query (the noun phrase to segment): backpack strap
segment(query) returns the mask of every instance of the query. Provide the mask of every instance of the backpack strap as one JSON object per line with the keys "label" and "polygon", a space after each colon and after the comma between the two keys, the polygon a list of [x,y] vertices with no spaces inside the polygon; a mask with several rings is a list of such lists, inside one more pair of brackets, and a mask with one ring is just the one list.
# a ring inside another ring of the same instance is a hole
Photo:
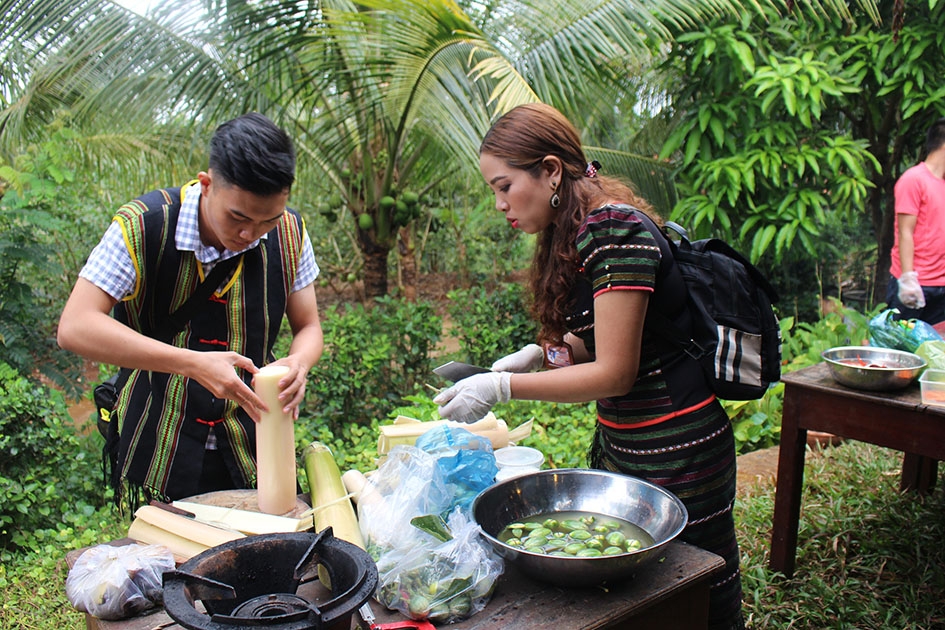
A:
{"label": "backpack strap", "polygon": [[[659,307],[655,300],[650,300],[645,319],[645,326],[665,340],[673,344],[692,358],[698,360],[706,355],[708,351],[697,343],[685,329]],[[665,286],[675,265],[675,258],[680,246],[675,243],[664,230],[670,229],[678,234],[683,247],[688,245],[687,233],[684,228],[673,222],[667,222],[663,230],[645,213],[637,209],[636,211],[658,243],[662,254],[657,273],[655,293]]]}

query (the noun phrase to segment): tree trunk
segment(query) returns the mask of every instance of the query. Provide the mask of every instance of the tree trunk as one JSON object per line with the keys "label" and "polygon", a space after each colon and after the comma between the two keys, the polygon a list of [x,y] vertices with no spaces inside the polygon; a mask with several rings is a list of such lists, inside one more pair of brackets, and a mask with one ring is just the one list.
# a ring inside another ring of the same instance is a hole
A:
{"label": "tree trunk", "polygon": [[877,236],[877,262],[874,272],[873,290],[869,305],[873,306],[886,300],[886,290],[888,282],[891,257],[891,250],[894,243],[894,220],[895,214],[893,192],[894,182],[886,182],[885,184],[875,189],[878,193],[870,196],[871,213],[874,218],[874,224]]}
{"label": "tree trunk", "polygon": [[358,228],[358,242],[362,252],[364,260],[363,276],[365,299],[369,300],[388,295],[388,256],[390,248],[373,240],[368,233]]}
{"label": "tree trunk", "polygon": [[412,230],[408,227],[403,227],[399,229],[398,246],[398,252],[400,263],[404,295],[407,301],[411,302],[415,302],[417,298],[418,286],[418,276],[416,256],[416,248],[413,239]]}
{"label": "tree trunk", "polygon": [[[872,307],[886,300],[886,289],[888,284],[891,253],[895,238],[895,209],[894,188],[901,171],[900,165],[904,158],[904,153],[907,149],[905,138],[910,134],[903,132],[898,116],[887,114],[871,143],[871,152],[882,166],[882,172],[873,174],[871,178],[875,186],[867,197],[867,202],[877,243],[877,260],[873,275],[873,286],[868,305]],[[891,111],[899,111],[899,101],[889,106]]]}

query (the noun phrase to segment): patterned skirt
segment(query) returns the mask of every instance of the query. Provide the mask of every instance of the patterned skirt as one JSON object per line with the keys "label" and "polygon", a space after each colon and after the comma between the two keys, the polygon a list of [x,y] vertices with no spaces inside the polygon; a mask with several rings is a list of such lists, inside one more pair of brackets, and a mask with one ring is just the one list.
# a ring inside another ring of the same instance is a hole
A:
{"label": "patterned skirt", "polygon": [[664,487],[682,500],[689,513],[688,525],[680,536],[681,540],[721,556],[725,561],[725,568],[715,577],[710,589],[709,629],[744,629],[741,611],[742,592],[739,569],[739,552],[735,534],[733,513],[736,485],[736,462],[733,433],[729,419],[718,401],[714,400],[709,404],[685,415],[669,419],[656,425],[633,429],[615,429],[598,424],[589,456],[590,467],[636,476]]}

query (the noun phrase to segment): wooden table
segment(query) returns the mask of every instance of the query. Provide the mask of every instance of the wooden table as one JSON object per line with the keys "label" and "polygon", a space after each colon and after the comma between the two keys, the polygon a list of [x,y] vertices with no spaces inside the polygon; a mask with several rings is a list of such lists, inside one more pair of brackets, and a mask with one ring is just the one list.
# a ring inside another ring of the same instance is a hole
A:
{"label": "wooden table", "polygon": [[[707,627],[708,593],[711,576],[725,565],[719,556],[681,542],[673,542],[666,546],[662,559],[646,566],[631,579],[607,588],[562,588],[532,580],[508,565],[497,583],[494,595],[485,609],[465,621],[443,627],[452,630],[522,630],[534,628],[569,630],[631,627],[635,630],[697,630]],[[86,615],[86,627],[91,630],[152,630],[156,628],[181,628],[163,610],[128,620],[108,622]],[[377,623],[402,622],[406,618],[373,602]],[[78,557],[73,553],[70,564]]]}
{"label": "wooden table", "polygon": [[782,424],[772,535],[770,568],[791,577],[794,570],[806,448],[807,430],[816,430],[905,452],[899,489],[926,492],[935,484],[938,461],[945,459],[945,408],[923,405],[918,383],[896,392],[870,392],[851,389],[839,384],[832,378],[826,365],[823,363],[783,375],[784,390]]}

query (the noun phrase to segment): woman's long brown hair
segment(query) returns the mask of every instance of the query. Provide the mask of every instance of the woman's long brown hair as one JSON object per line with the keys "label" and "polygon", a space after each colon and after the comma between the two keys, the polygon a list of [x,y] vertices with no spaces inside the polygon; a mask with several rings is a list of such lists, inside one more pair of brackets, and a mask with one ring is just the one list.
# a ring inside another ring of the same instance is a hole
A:
{"label": "woman's long brown hair", "polygon": [[576,238],[579,227],[590,211],[607,203],[625,203],[649,212],[649,205],[634,193],[628,185],[613,177],[599,176],[591,178],[585,175],[588,163],[582,148],[578,131],[557,109],[543,103],[531,103],[514,108],[496,121],[485,136],[480,147],[480,154],[488,154],[500,159],[511,167],[524,170],[537,179],[545,157],[552,156],[559,158],[563,165],[562,180],[556,191],[560,199],[555,220],[539,235],[530,275],[530,285],[533,296],[532,311],[540,326],[539,340],[558,343],[567,331],[565,317],[569,313],[571,291],[581,266],[576,245]]}

